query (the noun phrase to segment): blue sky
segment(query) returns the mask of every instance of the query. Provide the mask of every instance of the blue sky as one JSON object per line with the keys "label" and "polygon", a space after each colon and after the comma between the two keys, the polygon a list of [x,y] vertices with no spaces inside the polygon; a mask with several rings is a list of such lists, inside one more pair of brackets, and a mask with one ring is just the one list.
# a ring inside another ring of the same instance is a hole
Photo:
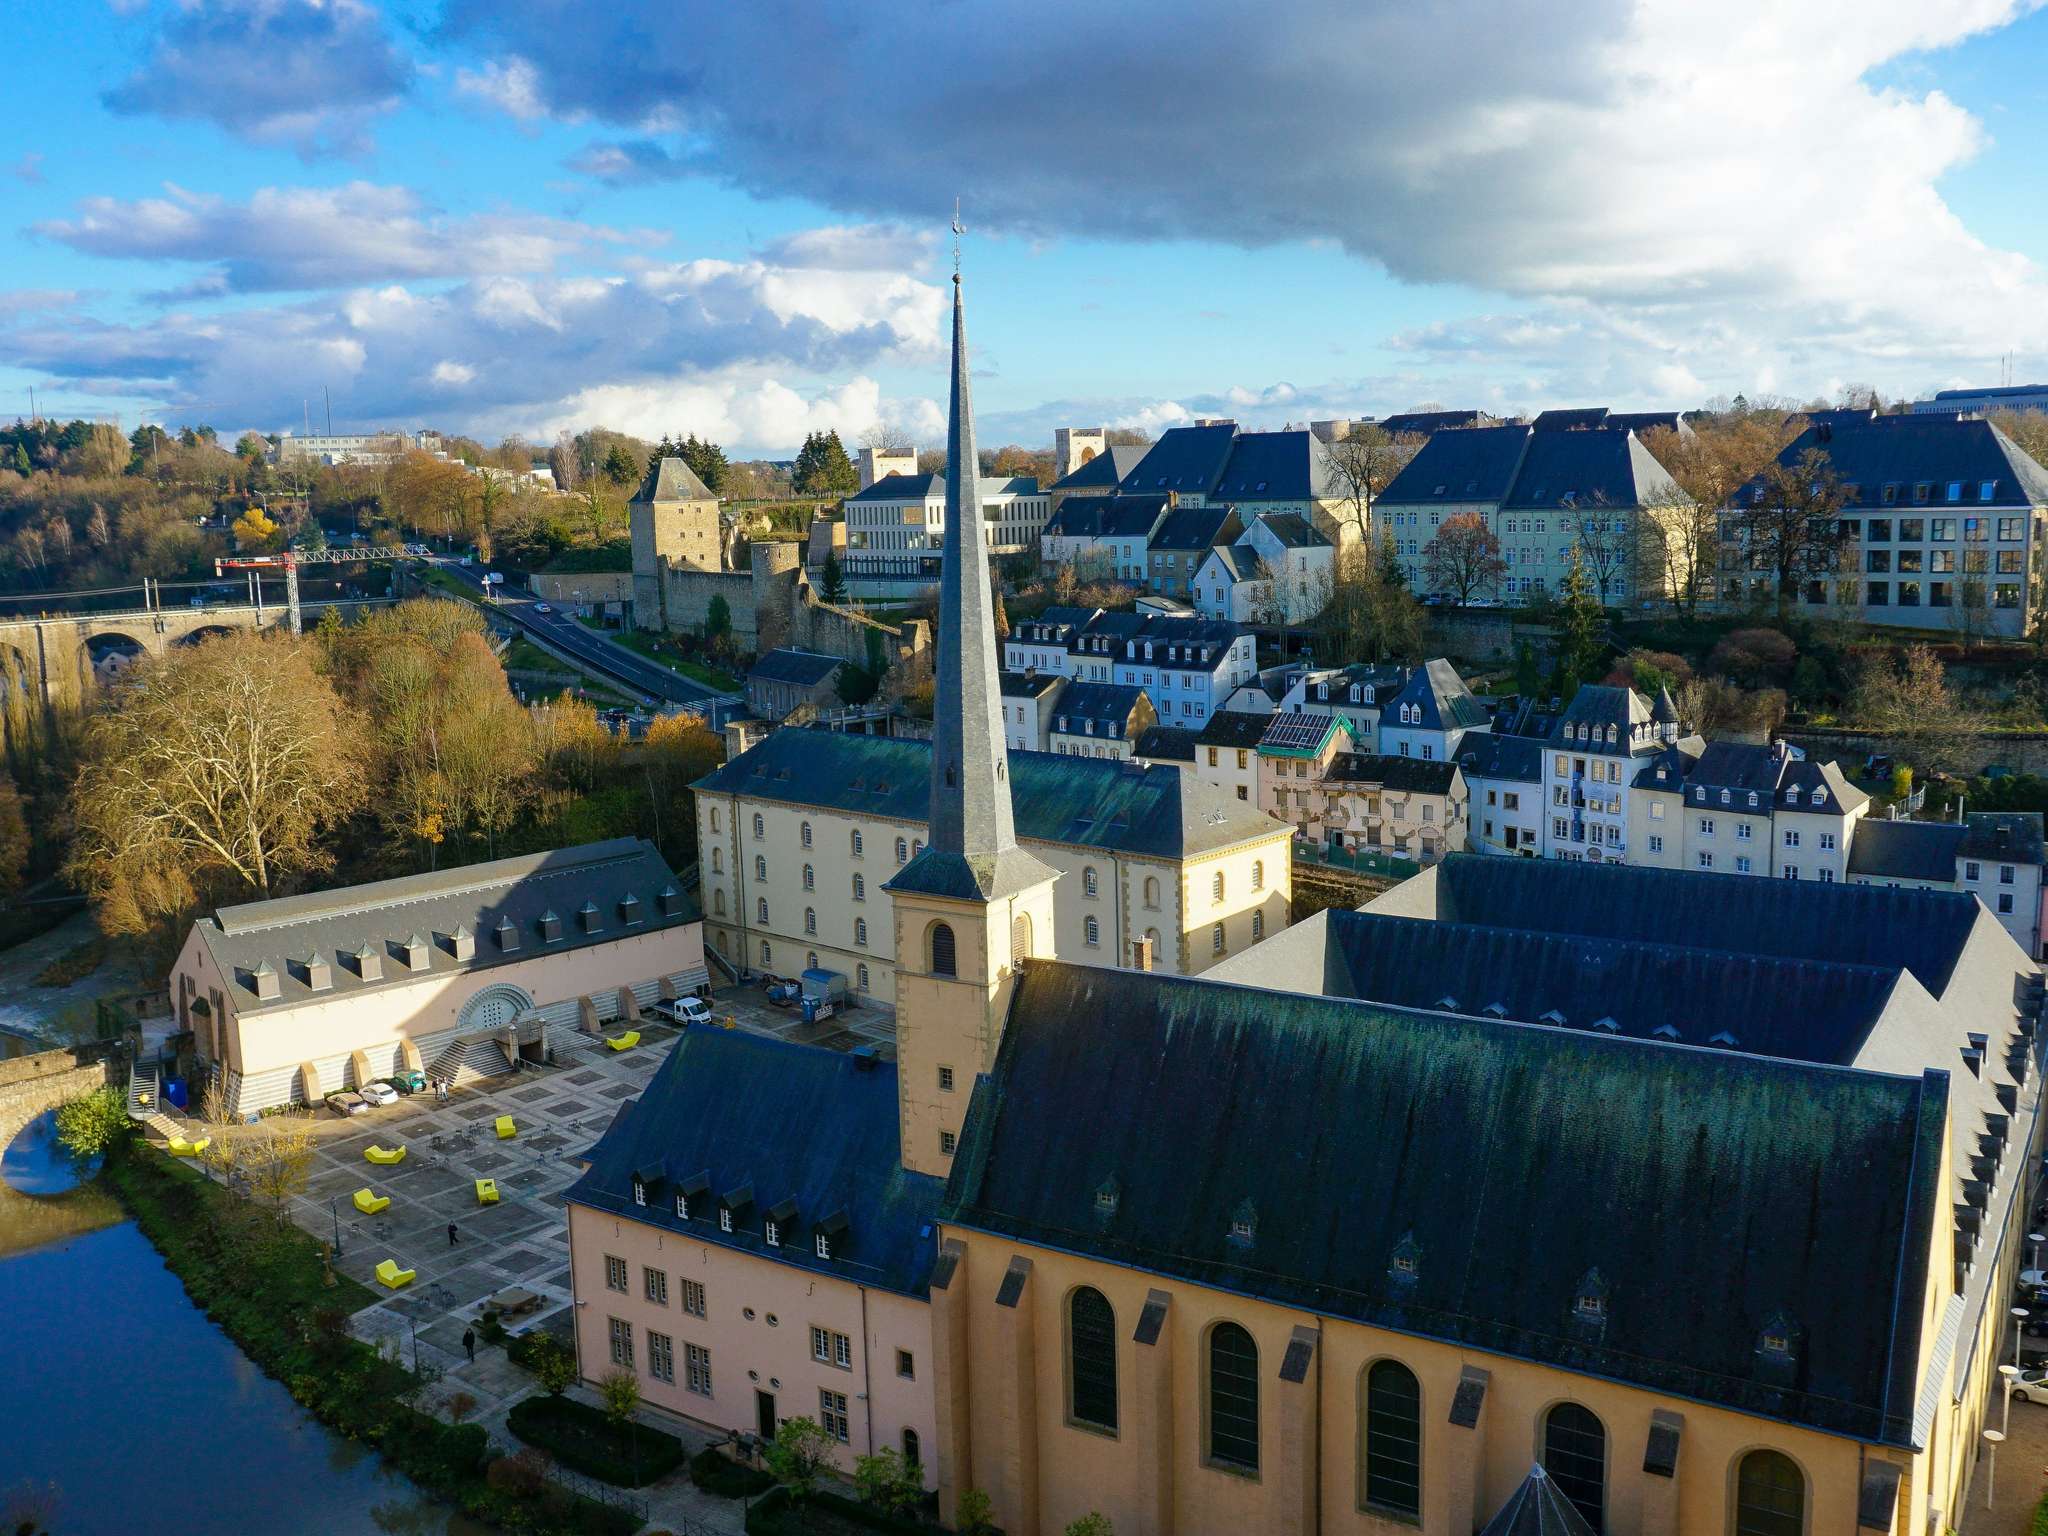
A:
{"label": "blue sky", "polygon": [[2022,380],[2048,376],[2048,164],[2048,17],[2020,0],[1824,3],[1449,0],[1439,7],[1307,0],[1275,15],[1214,0],[1129,0],[1112,15],[1078,0],[710,5],[631,0],[72,0],[14,16],[15,99],[0,141],[6,263],[0,283],[0,410],[25,411],[31,384],[48,412],[280,430],[331,389],[337,428],[420,425],[540,438],[599,421],[645,433],[708,431],[739,451],[785,454],[814,426],[855,434],[880,419],[937,440],[947,217],[962,197],[982,439],[1043,444],[1058,423],[1162,426],[1208,413],[1261,425],[1442,404],[1684,406],[1738,391],[1805,397],[1868,382],[1889,395],[1995,380],[2008,351]]}

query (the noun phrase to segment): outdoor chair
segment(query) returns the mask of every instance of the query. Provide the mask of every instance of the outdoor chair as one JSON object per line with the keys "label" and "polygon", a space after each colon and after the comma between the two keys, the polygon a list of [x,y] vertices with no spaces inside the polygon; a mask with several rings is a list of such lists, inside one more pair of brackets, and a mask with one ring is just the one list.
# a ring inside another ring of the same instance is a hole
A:
{"label": "outdoor chair", "polygon": [[510,1139],[516,1135],[517,1128],[513,1117],[506,1115],[496,1117],[495,1124],[496,1134],[499,1139]]}
{"label": "outdoor chair", "polygon": [[194,1157],[205,1151],[210,1144],[210,1137],[202,1137],[189,1141],[182,1135],[173,1135],[167,1143],[168,1150],[174,1155],[181,1157]]}
{"label": "outdoor chair", "polygon": [[395,1290],[411,1283],[415,1279],[416,1271],[412,1269],[400,1269],[395,1260],[388,1258],[379,1262],[375,1269],[376,1278],[386,1287]]}
{"label": "outdoor chair", "polygon": [[391,1196],[376,1196],[371,1188],[365,1187],[354,1192],[353,1203],[357,1210],[366,1215],[376,1215],[391,1205]]}
{"label": "outdoor chair", "polygon": [[608,1047],[615,1052],[628,1050],[633,1048],[639,1044],[641,1037],[640,1031],[630,1030],[618,1037],[606,1039]]}
{"label": "outdoor chair", "polygon": [[476,1197],[479,1205],[499,1203],[499,1196],[494,1180],[490,1178],[476,1178],[475,1183]]}
{"label": "outdoor chair", "polygon": [[365,1149],[364,1156],[371,1163],[386,1166],[398,1164],[404,1160],[407,1150],[404,1146],[387,1149],[375,1143]]}

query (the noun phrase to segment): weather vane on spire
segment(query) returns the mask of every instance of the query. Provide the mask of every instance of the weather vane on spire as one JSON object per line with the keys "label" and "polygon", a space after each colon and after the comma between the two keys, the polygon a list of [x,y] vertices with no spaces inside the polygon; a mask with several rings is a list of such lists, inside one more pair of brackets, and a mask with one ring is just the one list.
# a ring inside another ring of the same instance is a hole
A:
{"label": "weather vane on spire", "polygon": [[954,237],[953,250],[955,265],[955,273],[956,283],[960,275],[961,265],[960,237],[966,232],[960,217],[960,200],[956,195],[956,207],[951,227]]}

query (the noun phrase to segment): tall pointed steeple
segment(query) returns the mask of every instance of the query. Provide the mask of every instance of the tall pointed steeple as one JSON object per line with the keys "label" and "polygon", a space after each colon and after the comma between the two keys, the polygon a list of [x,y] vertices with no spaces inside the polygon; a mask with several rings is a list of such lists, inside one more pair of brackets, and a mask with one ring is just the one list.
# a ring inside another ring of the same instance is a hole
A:
{"label": "tall pointed steeple", "polygon": [[927,848],[889,883],[889,889],[986,900],[1053,877],[1049,868],[1017,848],[1002,718],[994,603],[981,515],[978,466],[957,243],[953,301],[952,372],[945,501],[946,515],[936,638],[937,663],[930,790],[930,822]]}

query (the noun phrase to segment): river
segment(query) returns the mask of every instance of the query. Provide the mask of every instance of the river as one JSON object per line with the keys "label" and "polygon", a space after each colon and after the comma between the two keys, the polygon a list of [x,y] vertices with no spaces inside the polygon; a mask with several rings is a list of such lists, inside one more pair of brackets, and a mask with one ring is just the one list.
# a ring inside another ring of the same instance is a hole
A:
{"label": "river", "polygon": [[485,1529],[424,1497],[366,1448],[332,1435],[255,1367],[192,1303],[147,1239],[57,1145],[50,1116],[33,1123],[0,1158],[0,1315],[7,1319],[6,1426],[0,1433],[0,1517],[28,1502],[54,1536],[164,1529],[190,1536],[480,1536]]}

